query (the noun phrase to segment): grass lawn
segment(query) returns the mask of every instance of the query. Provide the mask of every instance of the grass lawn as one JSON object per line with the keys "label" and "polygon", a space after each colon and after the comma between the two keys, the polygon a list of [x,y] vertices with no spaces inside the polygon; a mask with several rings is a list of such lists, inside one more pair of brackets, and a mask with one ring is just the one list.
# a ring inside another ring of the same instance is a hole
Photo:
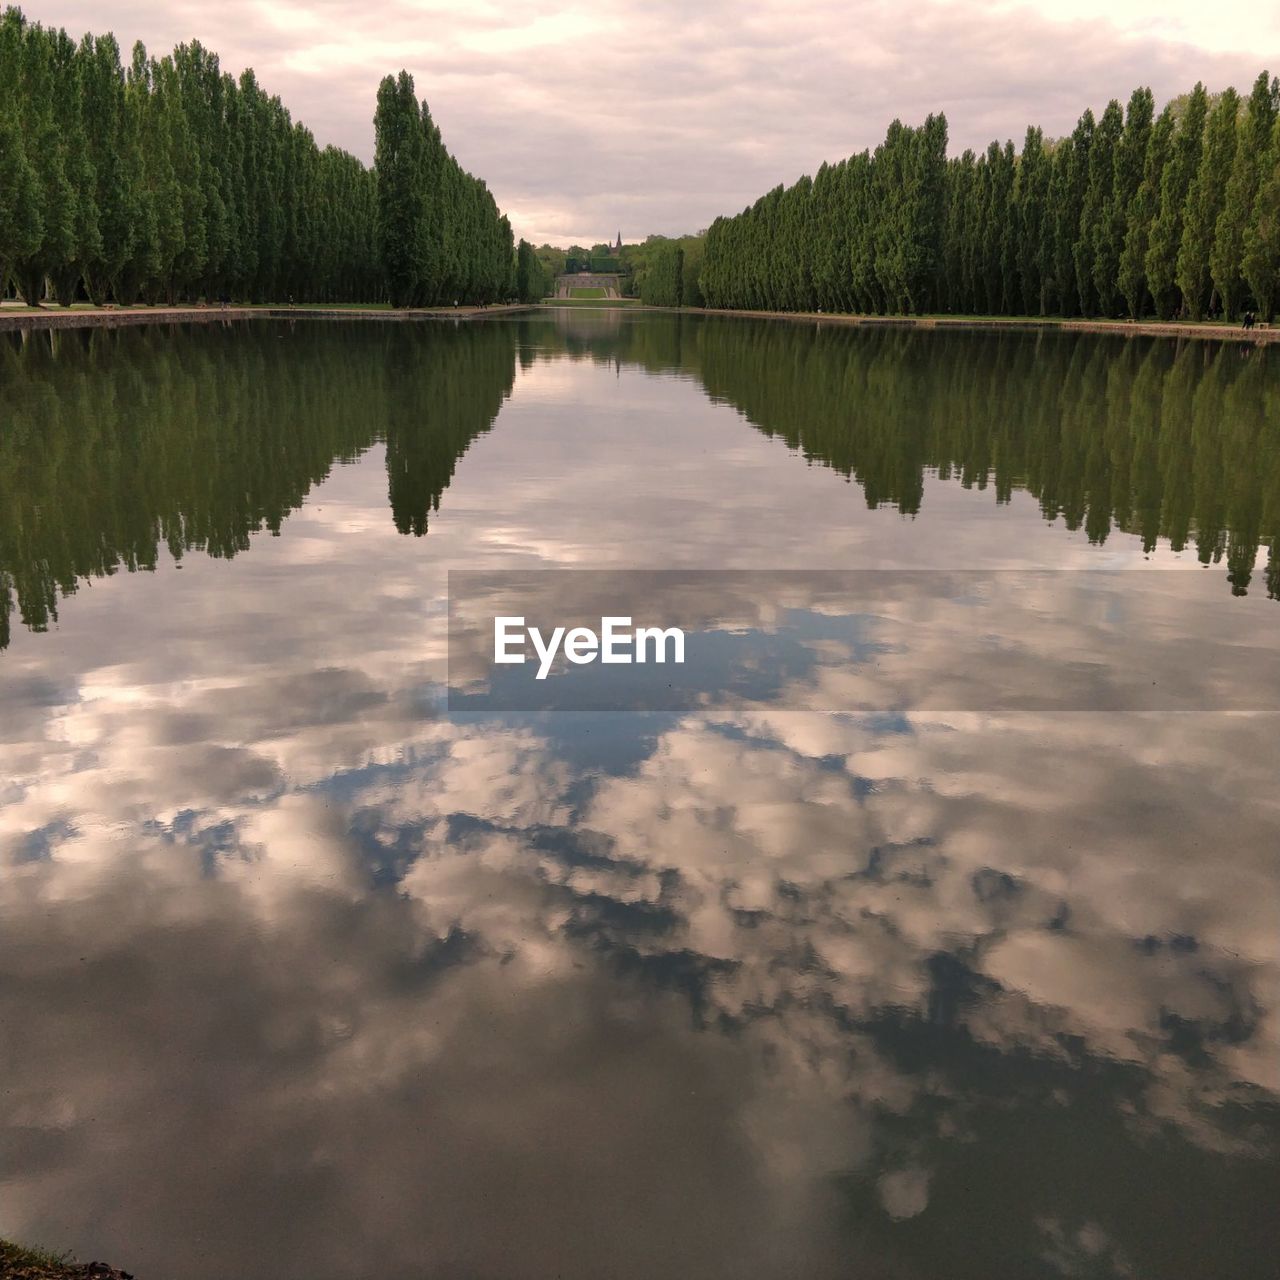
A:
{"label": "grass lawn", "polygon": [[605,308],[625,308],[639,306],[638,300],[630,298],[600,298],[596,299],[582,298],[550,298],[543,300],[541,305],[545,307],[584,307],[600,309]]}

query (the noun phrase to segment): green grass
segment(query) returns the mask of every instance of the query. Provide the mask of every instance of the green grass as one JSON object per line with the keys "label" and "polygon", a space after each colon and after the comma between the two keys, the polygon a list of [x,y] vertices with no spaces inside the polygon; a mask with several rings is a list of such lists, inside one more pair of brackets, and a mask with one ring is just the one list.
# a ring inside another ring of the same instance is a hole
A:
{"label": "green grass", "polygon": [[0,1275],[6,1280],[60,1280],[73,1274],[73,1260],[69,1252],[53,1253],[45,1250],[24,1248],[0,1239]]}
{"label": "green grass", "polygon": [[541,305],[545,307],[581,307],[601,309],[606,308],[625,308],[639,306],[638,300],[630,298],[606,298],[592,299],[572,298],[566,299],[558,298],[544,300]]}
{"label": "green grass", "polygon": [[582,298],[597,299],[601,299],[606,297],[606,290],[602,287],[579,287],[570,289],[570,297],[574,299]]}

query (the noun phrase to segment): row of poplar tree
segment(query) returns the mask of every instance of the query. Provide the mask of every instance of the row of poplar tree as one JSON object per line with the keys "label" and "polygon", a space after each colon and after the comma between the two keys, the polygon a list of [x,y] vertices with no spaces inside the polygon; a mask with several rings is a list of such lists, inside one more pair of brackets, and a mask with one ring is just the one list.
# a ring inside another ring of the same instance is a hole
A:
{"label": "row of poplar tree", "polygon": [[419,306],[460,301],[489,302],[508,297],[514,286],[514,248],[511,228],[484,182],[467,173],[448,152],[424,102],[417,102],[412,76],[402,70],[398,77],[385,77],[378,90],[375,130],[378,241],[389,299],[394,306]]}
{"label": "row of poplar tree", "polygon": [[1070,137],[1048,141],[1039,128],[1028,128],[1020,154],[1010,142],[948,159],[946,117],[936,114],[914,129],[895,120],[882,144],[770,192],[738,216],[718,219],[707,233],[700,285],[709,307],[894,313],[1037,314],[1235,318],[1249,308],[1270,319],[1280,300],[1280,82],[1263,72],[1246,100],[1231,88],[1212,98],[1201,84],[1156,115],[1150,89],[1135,90],[1125,109],[1114,99],[1098,119],[1087,109]]}
{"label": "row of poplar tree", "polygon": [[[247,70],[238,79],[221,71],[217,56],[193,41],[156,60],[138,43],[125,67],[114,35],[72,37],[27,21],[17,8],[0,14],[0,298],[12,284],[29,304],[51,298],[67,306],[84,295],[97,304],[210,300],[427,303],[496,301],[509,296],[515,279],[511,231],[483,183],[466,174],[448,153],[407,75],[385,81],[378,98],[378,162],[372,170],[338,147],[322,147]],[[412,115],[410,134],[398,113]]]}

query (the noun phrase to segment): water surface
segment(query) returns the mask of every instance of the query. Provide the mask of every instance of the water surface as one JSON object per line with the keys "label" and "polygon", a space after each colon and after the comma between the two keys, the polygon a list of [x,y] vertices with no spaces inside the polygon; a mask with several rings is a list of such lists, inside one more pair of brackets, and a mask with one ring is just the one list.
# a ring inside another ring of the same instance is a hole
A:
{"label": "water surface", "polygon": [[[1280,365],[1273,349],[1092,335],[875,330],[575,311],[544,318],[409,325],[270,323],[0,337],[0,1234],[107,1257],[147,1278],[546,1277],[1263,1277],[1275,1274],[1280,1146],[1277,910],[1280,532]],[[636,712],[499,710],[446,700],[448,572],[715,570],[696,603],[697,626],[745,643],[746,676],[711,673],[693,703]],[[850,604],[848,582],[881,584]]]}

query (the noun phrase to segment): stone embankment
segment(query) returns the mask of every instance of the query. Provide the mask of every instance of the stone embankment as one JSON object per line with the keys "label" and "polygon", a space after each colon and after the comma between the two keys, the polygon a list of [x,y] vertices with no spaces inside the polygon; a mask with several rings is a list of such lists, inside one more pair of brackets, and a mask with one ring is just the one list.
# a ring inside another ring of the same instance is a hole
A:
{"label": "stone embankment", "polygon": [[48,329],[110,328],[151,324],[213,323],[249,319],[273,319],[374,320],[398,322],[445,318],[474,320],[534,310],[531,306],[521,304],[420,309],[264,306],[217,306],[98,308],[67,308],[45,307],[34,309],[0,306],[0,331]]}

